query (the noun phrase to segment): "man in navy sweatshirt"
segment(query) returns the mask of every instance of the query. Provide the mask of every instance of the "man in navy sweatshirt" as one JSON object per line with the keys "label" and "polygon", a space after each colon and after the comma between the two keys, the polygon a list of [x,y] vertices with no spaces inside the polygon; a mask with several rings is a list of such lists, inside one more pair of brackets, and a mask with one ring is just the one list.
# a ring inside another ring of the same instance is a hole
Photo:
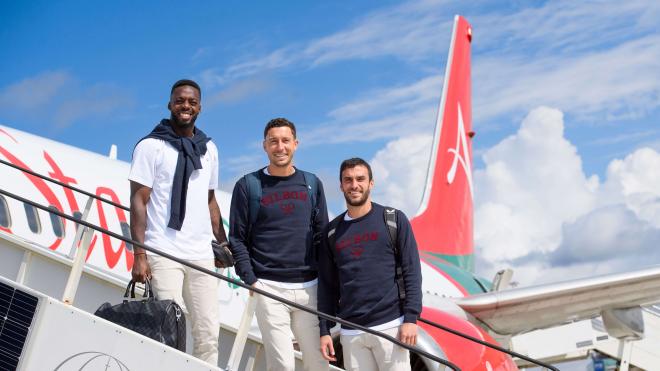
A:
{"label": "man in navy sweatshirt", "polygon": [[[416,344],[417,334],[416,322],[422,308],[421,271],[419,256],[411,225],[403,213],[396,210],[397,231],[396,242],[400,250],[405,292],[405,300],[400,300],[399,291],[395,277],[395,254],[384,217],[385,208],[371,201],[370,192],[374,185],[371,168],[367,162],[357,157],[343,161],[340,168],[340,187],[347,203],[347,211],[330,224],[336,227],[333,238],[334,246],[330,246],[329,237],[326,231],[319,255],[319,265],[318,310],[392,336],[411,346]],[[343,349],[344,365],[347,370],[386,370],[391,371],[410,370],[409,354],[407,350],[387,340],[355,329],[342,326],[340,339]],[[336,360],[330,330],[334,323],[320,319],[321,351],[326,360]]]}
{"label": "man in navy sweatshirt", "polygon": [[[283,118],[277,118],[268,122],[264,130],[263,147],[268,156],[269,165],[240,179],[234,187],[231,203],[230,220],[230,247],[235,259],[236,272],[245,283],[306,306],[316,309],[317,301],[317,254],[322,233],[328,221],[327,210],[322,184],[315,175],[300,170],[293,166],[293,156],[298,144],[294,124]],[[261,295],[257,295],[255,312],[265,348],[267,369],[275,371],[295,371],[295,361],[291,333],[296,337],[302,353],[304,369],[311,371],[329,369],[328,361],[323,358],[318,347],[319,320],[316,316],[304,311],[293,308]]]}

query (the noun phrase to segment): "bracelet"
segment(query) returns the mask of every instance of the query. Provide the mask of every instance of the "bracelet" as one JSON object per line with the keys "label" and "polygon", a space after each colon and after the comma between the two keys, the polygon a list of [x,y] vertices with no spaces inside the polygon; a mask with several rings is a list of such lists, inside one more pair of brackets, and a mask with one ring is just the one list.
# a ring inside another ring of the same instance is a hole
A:
{"label": "bracelet", "polygon": [[146,255],[146,253],[144,252],[140,252],[142,253],[134,253],[134,256],[142,255]]}
{"label": "bracelet", "polygon": [[224,241],[220,243],[219,242],[218,246],[223,247],[228,247],[229,245],[230,244],[226,241]]}

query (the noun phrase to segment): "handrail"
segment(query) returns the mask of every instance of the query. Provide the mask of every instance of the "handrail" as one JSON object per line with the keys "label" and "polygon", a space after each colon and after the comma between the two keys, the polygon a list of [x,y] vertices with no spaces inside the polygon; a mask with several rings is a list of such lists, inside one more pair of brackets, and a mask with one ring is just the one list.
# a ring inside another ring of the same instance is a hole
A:
{"label": "handrail", "polygon": [[29,169],[19,166],[7,161],[0,159],[0,163],[11,167],[24,172],[42,179],[70,189],[88,196],[109,204],[111,205],[130,212],[130,209],[120,204],[97,195],[81,189],[59,181],[35,172]]}
{"label": "handrail", "polygon": [[[143,244],[137,242],[86,222],[72,217],[57,210],[50,208],[46,208],[38,204],[0,189],[0,193],[7,194],[7,196],[17,199],[19,198],[36,207],[55,214],[77,223],[79,223],[128,243],[131,243],[147,250],[168,258],[195,269],[206,272],[223,280],[244,288],[257,292],[273,299],[278,300],[302,310],[307,309],[287,300],[262,291],[262,290],[246,285],[241,281],[234,280],[205,269],[193,265],[155,249],[149,248],[145,248]],[[553,366],[521,354],[501,347],[457,331],[421,317],[418,320],[431,326],[482,345],[524,360],[542,367],[555,371],[560,371]],[[122,205],[62,182],[56,180],[33,171],[0,159],[1,163],[45,180],[50,181],[63,187],[68,188],[130,212],[130,209]],[[385,338],[416,353],[421,354],[427,353],[410,347],[389,336],[368,329],[363,331]],[[336,321],[337,317],[331,317],[324,313],[315,311],[323,318],[362,330],[362,326],[348,322],[344,323],[343,320]],[[433,357],[426,357],[429,358],[438,361]]]}
{"label": "handrail", "polygon": [[556,367],[546,364],[545,363],[516,352],[511,350],[506,349],[471,336],[450,328],[431,321],[419,316],[418,321],[425,323],[429,325],[450,333],[454,335],[458,336],[485,346],[508,354],[545,368],[556,371],[560,371]]}
{"label": "handrail", "polygon": [[133,244],[155,254],[222,280],[249,290],[296,308],[318,316],[319,317],[351,327],[385,339],[419,355],[423,356],[450,368],[455,371],[462,370],[457,366],[449,361],[445,360],[427,352],[408,345],[391,336],[382,333],[337,317],[331,316],[327,314],[280,297],[258,288],[246,284],[241,281],[226,277],[210,270],[163,252],[159,250],[100,227],[86,221],[77,219],[56,209],[52,209],[7,191],[0,189],[0,194],[4,195],[45,211],[105,234],[122,241]]}

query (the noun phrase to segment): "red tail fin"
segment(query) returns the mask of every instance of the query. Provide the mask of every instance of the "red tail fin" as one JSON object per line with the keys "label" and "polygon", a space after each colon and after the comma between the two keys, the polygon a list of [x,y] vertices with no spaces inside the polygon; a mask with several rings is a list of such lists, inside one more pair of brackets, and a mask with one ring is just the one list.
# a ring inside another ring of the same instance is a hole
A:
{"label": "red tail fin", "polygon": [[423,198],[418,213],[411,221],[420,250],[433,254],[470,271],[474,269],[473,247],[472,164],[471,166],[472,150],[471,139],[474,134],[472,130],[470,62],[471,38],[471,25],[462,17],[456,15],[447,65],[441,102],[436,124],[432,151]]}

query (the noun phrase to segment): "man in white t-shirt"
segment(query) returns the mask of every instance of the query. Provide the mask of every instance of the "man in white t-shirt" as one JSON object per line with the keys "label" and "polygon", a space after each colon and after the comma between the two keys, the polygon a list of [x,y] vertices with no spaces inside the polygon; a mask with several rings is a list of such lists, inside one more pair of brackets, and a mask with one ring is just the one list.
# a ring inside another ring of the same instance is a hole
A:
{"label": "man in white t-shirt", "polygon": [[[195,127],[195,122],[201,110],[201,88],[192,80],[179,80],[173,85],[168,105],[171,115],[169,119],[163,119],[155,129],[137,144],[134,151],[129,178],[131,185],[131,233],[133,239],[171,255],[211,270],[220,263],[214,260],[211,242],[214,236],[221,245],[227,243],[219,207],[216,201],[214,191],[218,184],[218,152],[216,147],[202,131]],[[158,299],[171,299],[178,303],[192,321],[193,355],[217,366],[218,350],[219,316],[217,293],[218,282],[215,278],[135,246],[135,257],[132,273],[133,279],[139,282],[149,279]]]}

